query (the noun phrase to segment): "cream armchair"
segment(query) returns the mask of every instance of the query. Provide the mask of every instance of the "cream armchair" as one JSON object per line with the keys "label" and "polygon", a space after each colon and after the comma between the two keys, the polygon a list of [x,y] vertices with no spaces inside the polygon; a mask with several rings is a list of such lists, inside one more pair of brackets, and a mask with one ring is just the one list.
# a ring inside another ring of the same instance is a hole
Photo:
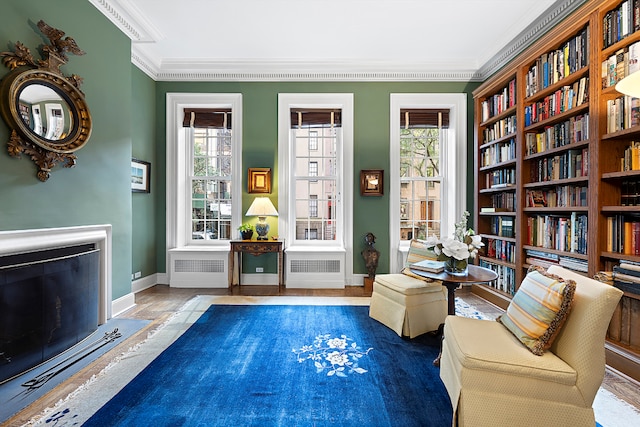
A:
{"label": "cream armchair", "polygon": [[541,356],[534,355],[500,322],[448,316],[445,322],[440,375],[450,396],[454,412],[454,425],[480,427],[527,425],[554,426],[595,426],[592,404],[604,377],[605,361],[604,342],[610,319],[622,295],[620,290],[611,286],[585,277],[558,266],[552,266],[547,272],[577,282],[571,311],[551,347]]}

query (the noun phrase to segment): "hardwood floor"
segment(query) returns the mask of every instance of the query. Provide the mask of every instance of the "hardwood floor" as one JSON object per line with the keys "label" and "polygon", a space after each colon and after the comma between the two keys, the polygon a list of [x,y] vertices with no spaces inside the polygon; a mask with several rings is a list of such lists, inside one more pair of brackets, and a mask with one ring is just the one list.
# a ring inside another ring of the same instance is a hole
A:
{"label": "hardwood floor", "polygon": [[[192,298],[197,295],[231,295],[254,296],[298,296],[349,297],[371,296],[361,287],[348,287],[343,290],[319,290],[281,289],[276,286],[235,286],[231,292],[226,289],[186,289],[174,288],[164,285],[158,285],[135,294],[136,306],[118,316],[125,318],[145,319],[150,321],[149,325],[111,351],[21,412],[2,425],[7,426],[17,426],[25,423],[34,416],[39,414],[45,409],[52,406],[99,372],[115,357],[146,338],[148,332],[161,324]],[[640,384],[622,375],[611,369],[607,369],[602,387],[640,410]],[[467,302],[489,316],[495,318],[504,311],[500,308],[473,294],[468,287],[455,291]]]}

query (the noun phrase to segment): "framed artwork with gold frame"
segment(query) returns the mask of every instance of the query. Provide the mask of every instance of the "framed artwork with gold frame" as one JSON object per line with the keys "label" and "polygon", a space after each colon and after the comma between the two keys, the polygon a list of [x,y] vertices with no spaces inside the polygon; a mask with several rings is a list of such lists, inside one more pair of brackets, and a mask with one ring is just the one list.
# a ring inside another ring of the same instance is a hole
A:
{"label": "framed artwork with gold frame", "polygon": [[248,168],[248,193],[271,193],[271,168]]}
{"label": "framed artwork with gold frame", "polygon": [[384,171],[376,169],[370,169],[368,170],[361,170],[360,181],[360,188],[362,196],[382,196],[383,194],[384,183],[383,182]]}

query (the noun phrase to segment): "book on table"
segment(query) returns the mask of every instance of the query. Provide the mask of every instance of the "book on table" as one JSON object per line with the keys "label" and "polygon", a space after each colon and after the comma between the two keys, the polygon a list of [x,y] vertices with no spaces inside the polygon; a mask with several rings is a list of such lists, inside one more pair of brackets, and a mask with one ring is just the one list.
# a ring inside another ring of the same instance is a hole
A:
{"label": "book on table", "polygon": [[444,271],[445,261],[440,261],[427,259],[411,264],[410,267],[412,269],[434,273],[438,273]]}

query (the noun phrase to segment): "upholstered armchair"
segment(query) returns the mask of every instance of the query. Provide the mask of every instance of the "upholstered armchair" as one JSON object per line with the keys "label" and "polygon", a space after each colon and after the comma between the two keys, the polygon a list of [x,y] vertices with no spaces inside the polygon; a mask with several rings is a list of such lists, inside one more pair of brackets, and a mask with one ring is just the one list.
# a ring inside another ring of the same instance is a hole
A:
{"label": "upholstered armchair", "polygon": [[445,323],[440,375],[450,396],[454,413],[454,425],[479,427],[488,426],[538,425],[543,426],[595,426],[592,404],[604,377],[605,363],[605,336],[612,314],[622,295],[621,291],[609,285],[588,278],[558,266],[549,267],[548,273],[561,277],[566,281],[575,281],[575,291],[570,309],[564,321],[553,334],[554,338],[549,348],[544,350],[542,355],[536,355],[501,322],[448,316]]}

